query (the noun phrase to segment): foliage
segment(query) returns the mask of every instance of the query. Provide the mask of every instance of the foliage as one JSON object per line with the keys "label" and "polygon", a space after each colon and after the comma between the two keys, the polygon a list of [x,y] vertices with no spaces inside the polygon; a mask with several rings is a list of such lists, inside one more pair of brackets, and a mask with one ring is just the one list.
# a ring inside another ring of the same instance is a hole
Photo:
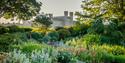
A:
{"label": "foliage", "polygon": [[59,38],[60,40],[70,36],[72,34],[66,29],[61,29],[57,31],[59,34]]}
{"label": "foliage", "polygon": [[104,62],[113,63],[124,63],[125,61],[125,55],[116,55],[110,54],[106,54],[103,56]]}
{"label": "foliage", "polygon": [[36,50],[32,52],[31,53],[31,54],[24,53],[19,50],[20,51],[17,50],[12,51],[14,52],[10,52],[8,57],[6,61],[8,63],[56,63],[57,61],[56,62],[56,57],[58,53],[56,50],[51,50],[51,51],[43,49],[43,50],[36,51]]}
{"label": "foliage", "polygon": [[95,20],[92,25],[88,30],[88,33],[91,34],[95,34],[96,36],[96,34],[100,35],[100,38],[97,38],[101,40],[100,42],[104,43],[117,44],[121,44],[121,42],[124,42],[123,37],[122,33],[123,34],[118,28],[118,24],[116,20],[116,22],[112,19],[107,19],[99,18]]}
{"label": "foliage", "polygon": [[97,48],[102,49],[106,51],[111,54],[116,55],[125,55],[125,47],[116,45],[108,45],[104,44],[100,46],[94,45],[93,48]]}
{"label": "foliage", "polygon": [[28,38],[27,37],[25,33],[17,33],[13,34],[6,34],[0,35],[0,51],[7,51],[11,50],[10,47],[12,45],[16,44],[20,44],[24,42],[25,40],[26,42]]}
{"label": "foliage", "polygon": [[67,44],[65,45],[76,47],[82,47],[86,48],[87,46],[85,45],[88,45],[84,42],[83,41],[83,37],[79,37],[81,38],[78,37],[76,38],[72,38],[74,39],[64,42]]}
{"label": "foliage", "polygon": [[20,32],[24,32],[24,29],[22,29],[15,25],[11,25],[13,26],[8,26],[10,34],[11,33]]}
{"label": "foliage", "polygon": [[11,46],[14,48],[12,49],[18,49],[22,51],[22,52],[29,53],[33,52],[35,50],[42,50],[44,48],[51,48],[49,46],[45,44],[41,44],[36,41],[31,40],[33,41],[31,42],[27,42],[19,45],[15,45]]}
{"label": "foliage", "polygon": [[41,51],[36,51],[31,54],[31,57],[32,61],[30,62],[35,63],[55,63],[56,62],[56,58],[58,53],[56,50],[49,51],[43,50]]}
{"label": "foliage", "polygon": [[105,51],[100,50],[102,49],[95,50],[97,49],[90,49],[85,51],[84,51],[78,54],[78,56],[77,56],[79,60],[85,61],[87,63],[102,63],[103,61],[103,55],[106,54]]}
{"label": "foliage", "polygon": [[1,29],[0,34],[10,33],[21,32],[29,32],[33,30],[30,28],[21,28],[15,25],[11,25],[13,26],[0,26],[0,31]]}
{"label": "foliage", "polygon": [[3,34],[8,32],[10,30],[8,28],[1,26],[0,27],[0,34]]}
{"label": "foliage", "polygon": [[59,36],[58,32],[54,31],[52,31],[50,32],[46,35],[51,37],[51,39],[49,40],[54,41],[58,41],[59,40]]}
{"label": "foliage", "polygon": [[42,39],[43,42],[49,42],[51,39],[51,37],[46,35],[46,37],[45,35]]}
{"label": "foliage", "polygon": [[9,19],[7,18],[12,18],[16,17],[17,19],[21,19],[26,20],[30,19],[34,16],[38,14],[41,8],[40,9],[41,5],[41,2],[37,2],[36,0],[0,0],[1,4],[0,5],[0,16]]}
{"label": "foliage", "polygon": [[67,29],[70,31],[71,35],[71,36],[75,36],[82,35],[86,33],[87,33],[87,28],[88,30],[89,26],[85,24],[77,24]]}
{"label": "foliage", "polygon": [[52,23],[51,19],[45,15],[40,15],[36,17],[34,21],[34,25],[35,24],[38,26],[49,27]]}
{"label": "foliage", "polygon": [[21,51],[24,52],[29,53],[35,50],[39,50],[43,47],[39,44],[35,43],[29,43],[31,42],[27,43],[26,43],[20,46],[21,47]]}
{"label": "foliage", "polygon": [[64,51],[59,51],[59,53],[57,57],[59,63],[70,63],[72,60],[73,56],[70,52]]}
{"label": "foliage", "polygon": [[6,62],[9,63],[31,63],[30,60],[30,58],[27,58],[26,54],[25,54],[20,51],[18,51],[14,50],[13,52],[9,53],[9,57],[8,55]]}
{"label": "foliage", "polygon": [[98,44],[101,42],[100,37],[100,35],[92,34],[88,34],[84,36],[83,39],[84,42],[88,44],[86,45]]}
{"label": "foliage", "polygon": [[123,0],[84,0],[83,2],[82,0],[82,5],[81,5],[83,12],[84,13],[77,12],[76,15],[78,16],[77,20],[80,21],[87,21],[92,20],[99,17],[106,17],[110,18],[111,17],[119,19],[124,21],[124,18],[125,16],[123,15],[124,13],[125,8],[124,10],[125,1]]}
{"label": "foliage", "polygon": [[40,42],[41,42],[43,37],[44,37],[44,33],[32,32],[31,33],[31,37],[36,40]]}

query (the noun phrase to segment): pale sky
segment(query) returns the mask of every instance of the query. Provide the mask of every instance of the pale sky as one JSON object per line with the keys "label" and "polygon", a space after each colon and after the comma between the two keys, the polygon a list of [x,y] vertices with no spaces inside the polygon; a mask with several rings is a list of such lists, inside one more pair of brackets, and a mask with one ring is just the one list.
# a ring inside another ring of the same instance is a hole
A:
{"label": "pale sky", "polygon": [[79,11],[82,9],[80,8],[81,2],[83,0],[39,0],[42,1],[43,5],[42,8],[42,12],[49,13],[53,13],[55,17],[56,16],[63,16],[64,15],[64,11],[70,11],[68,12],[74,11],[72,12]]}

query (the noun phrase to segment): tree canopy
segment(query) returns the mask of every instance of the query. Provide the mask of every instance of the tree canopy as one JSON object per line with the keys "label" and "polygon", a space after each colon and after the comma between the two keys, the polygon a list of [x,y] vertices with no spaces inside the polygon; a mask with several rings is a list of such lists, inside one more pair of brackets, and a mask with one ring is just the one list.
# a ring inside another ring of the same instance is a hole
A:
{"label": "tree canopy", "polygon": [[45,15],[38,15],[34,20],[34,24],[38,26],[49,27],[52,23],[51,19]]}
{"label": "tree canopy", "polygon": [[37,0],[0,0],[0,17],[3,17],[7,19],[15,17],[18,19],[23,20],[27,20],[33,17],[34,16],[36,16],[39,12],[41,8],[41,4],[43,3],[39,2],[35,1]]}
{"label": "tree canopy", "polygon": [[82,0],[82,5],[81,5],[83,12],[82,13],[76,12],[77,17],[78,16],[77,20],[82,21],[92,20],[93,19],[99,17],[105,17],[116,18],[123,21],[125,20],[125,0],[84,0],[83,2]]}

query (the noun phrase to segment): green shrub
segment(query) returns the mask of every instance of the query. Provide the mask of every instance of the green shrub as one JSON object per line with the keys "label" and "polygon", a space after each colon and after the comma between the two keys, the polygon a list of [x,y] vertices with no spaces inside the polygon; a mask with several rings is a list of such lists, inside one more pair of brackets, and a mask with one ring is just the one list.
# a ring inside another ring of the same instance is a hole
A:
{"label": "green shrub", "polygon": [[56,50],[52,50],[50,51],[47,49],[43,49],[38,51],[36,50],[32,52],[31,51],[29,55],[29,53],[25,53],[19,50],[15,50],[11,52],[9,52],[6,62],[9,63],[57,63],[56,57],[57,57],[58,52]]}
{"label": "green shrub", "polygon": [[77,55],[78,59],[87,63],[102,63],[103,61],[103,55],[107,53],[106,52],[100,49],[96,48],[91,48],[91,49],[83,51],[84,52],[81,52]]}
{"label": "green shrub", "polygon": [[0,34],[3,34],[8,32],[10,30],[6,27],[2,26],[0,26]]}
{"label": "green shrub", "polygon": [[87,46],[88,45],[84,42],[84,38],[82,37],[78,38],[80,37],[75,37],[77,38],[74,38],[65,42],[66,44],[66,45],[74,47],[82,47],[86,48]]}
{"label": "green shrub", "polygon": [[86,31],[89,33],[96,33],[100,34],[103,33],[104,29],[103,20],[104,19],[101,18],[97,19],[93,22],[91,27]]}
{"label": "green shrub", "polygon": [[44,34],[42,33],[35,32],[31,32],[31,37],[36,40],[41,42],[43,37],[44,37]]}
{"label": "green shrub", "polygon": [[125,55],[117,55],[107,54],[103,56],[104,62],[107,63],[124,63],[125,61]]}
{"label": "green shrub", "polygon": [[106,19],[100,18],[99,18],[95,20],[92,25],[88,30],[88,33],[94,33],[104,35],[115,38],[121,39],[122,38],[122,34],[120,30],[118,28],[118,24],[114,21],[112,20],[114,19],[107,19],[108,21],[105,21]]}
{"label": "green shrub", "polygon": [[73,54],[67,51],[59,51],[58,56],[57,54],[57,59],[59,63],[68,63],[72,62],[73,56]]}
{"label": "green shrub", "polygon": [[50,36],[52,41],[55,40],[53,41],[58,41],[59,40],[59,36],[58,32],[54,31],[50,32],[46,35]]}
{"label": "green shrub", "polygon": [[24,29],[25,32],[29,32],[33,30],[30,28],[21,28]]}
{"label": "green shrub", "polygon": [[63,27],[56,27],[55,30],[57,31],[61,29],[66,29]]}
{"label": "green shrub", "polygon": [[89,45],[97,43],[99,44],[101,42],[100,37],[100,35],[96,34],[88,34],[83,37],[84,42],[88,44],[88,45],[91,44]]}
{"label": "green shrub", "polygon": [[69,31],[66,29],[60,29],[59,31],[58,29],[59,37],[60,40],[70,36],[71,35]]}
{"label": "green shrub", "polygon": [[5,35],[0,35],[0,51],[8,51],[10,49],[10,45],[17,43],[15,42],[16,38],[14,38],[14,35],[10,34],[3,34]]}
{"label": "green shrub", "polygon": [[6,34],[0,35],[0,51],[7,51],[11,50],[10,46],[16,44],[20,44],[28,40],[26,34],[24,33],[17,33],[13,34]]}
{"label": "green shrub", "polygon": [[104,50],[111,54],[118,55],[125,55],[125,47],[116,45],[101,45],[97,47],[97,45],[95,48],[99,48]]}
{"label": "green shrub", "polygon": [[43,42],[47,42],[51,40],[51,37],[46,35],[46,37],[45,35],[42,39]]}
{"label": "green shrub", "polygon": [[13,26],[8,26],[9,30],[8,34],[9,33],[13,33],[18,32],[24,32],[24,29],[22,29],[15,25],[11,25]]}
{"label": "green shrub", "polygon": [[29,43],[24,43],[24,44],[19,47],[21,47],[21,51],[28,53],[29,53],[35,50],[39,50],[43,48],[42,47],[41,44],[34,43],[28,42]]}

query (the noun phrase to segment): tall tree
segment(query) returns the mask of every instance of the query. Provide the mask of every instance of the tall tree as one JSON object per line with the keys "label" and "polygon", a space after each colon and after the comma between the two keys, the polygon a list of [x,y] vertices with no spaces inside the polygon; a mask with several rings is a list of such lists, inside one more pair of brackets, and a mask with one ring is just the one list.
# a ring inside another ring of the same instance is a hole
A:
{"label": "tall tree", "polygon": [[43,3],[39,2],[35,1],[37,0],[0,0],[0,17],[3,17],[8,19],[11,18],[16,17],[18,19],[23,20],[27,20],[31,18],[36,15],[37,15],[37,14],[40,10],[41,4]]}
{"label": "tall tree", "polygon": [[84,0],[83,2],[82,0],[82,5],[81,5],[83,12],[82,13],[76,12],[77,17],[78,16],[77,20],[82,21],[92,20],[93,19],[99,17],[110,17],[117,18],[123,21],[125,20],[125,0]]}

